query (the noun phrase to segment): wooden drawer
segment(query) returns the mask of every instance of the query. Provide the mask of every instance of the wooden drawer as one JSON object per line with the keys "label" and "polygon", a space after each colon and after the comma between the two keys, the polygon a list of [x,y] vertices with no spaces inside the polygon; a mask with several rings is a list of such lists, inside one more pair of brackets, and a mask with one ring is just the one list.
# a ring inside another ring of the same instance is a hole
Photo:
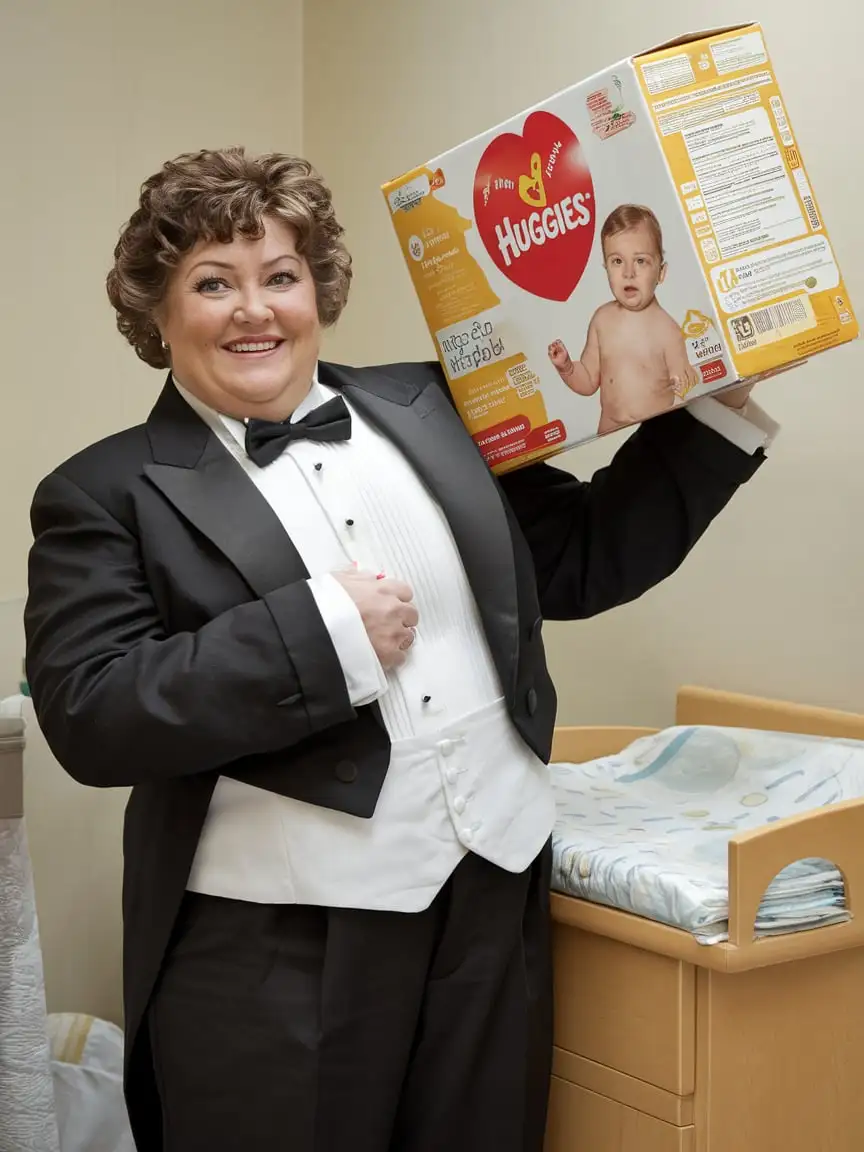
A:
{"label": "wooden drawer", "polygon": [[687,1127],[695,1123],[694,1097],[680,1096],[556,1047],[554,1051],[552,1073],[557,1078],[582,1088],[676,1127]]}
{"label": "wooden drawer", "polygon": [[694,1127],[677,1127],[553,1076],[551,1083],[549,1114],[544,1152],[695,1152]]}
{"label": "wooden drawer", "polygon": [[695,1087],[695,970],[689,964],[558,923],[554,925],[555,998],[555,1044],[560,1048],[681,1096],[691,1096]]}

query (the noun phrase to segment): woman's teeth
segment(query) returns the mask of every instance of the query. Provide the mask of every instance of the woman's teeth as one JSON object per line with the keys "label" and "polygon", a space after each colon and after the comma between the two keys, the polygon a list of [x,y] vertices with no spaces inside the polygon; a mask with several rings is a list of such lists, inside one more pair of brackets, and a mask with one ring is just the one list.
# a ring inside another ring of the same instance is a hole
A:
{"label": "woman's teeth", "polygon": [[228,347],[231,352],[261,352],[275,349],[278,345],[279,341],[268,341],[266,342],[249,342],[230,344]]}

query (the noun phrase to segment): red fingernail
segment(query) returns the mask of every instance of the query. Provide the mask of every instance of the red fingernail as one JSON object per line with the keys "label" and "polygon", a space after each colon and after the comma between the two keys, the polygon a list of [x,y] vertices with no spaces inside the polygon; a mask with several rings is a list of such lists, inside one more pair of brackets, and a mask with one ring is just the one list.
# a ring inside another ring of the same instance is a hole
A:
{"label": "red fingernail", "polygon": [[380,580],[386,578],[386,574],[382,572],[377,574],[376,579]]}

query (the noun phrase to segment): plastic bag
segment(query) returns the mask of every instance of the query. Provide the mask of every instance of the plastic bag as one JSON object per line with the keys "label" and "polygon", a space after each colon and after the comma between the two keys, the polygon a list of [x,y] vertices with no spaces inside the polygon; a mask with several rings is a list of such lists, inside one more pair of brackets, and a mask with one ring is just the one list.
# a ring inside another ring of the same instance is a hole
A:
{"label": "plastic bag", "polygon": [[57,1014],[48,1016],[48,1029],[51,1045],[52,1069],[61,1152],[135,1152],[123,1092],[123,1032],[115,1025],[90,1016],[73,1014]]}

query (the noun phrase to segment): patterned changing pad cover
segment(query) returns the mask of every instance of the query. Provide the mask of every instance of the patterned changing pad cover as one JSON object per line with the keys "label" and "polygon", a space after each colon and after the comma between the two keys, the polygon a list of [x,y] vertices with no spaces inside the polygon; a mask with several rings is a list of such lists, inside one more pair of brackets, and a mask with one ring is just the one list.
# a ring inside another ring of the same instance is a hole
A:
{"label": "patterned changing pad cover", "polygon": [[[728,840],[734,835],[789,816],[864,795],[864,742],[747,730],[698,726],[671,728],[634,742],[621,753],[582,764],[556,763],[551,768],[558,812],[554,837],[553,889],[605,904],[690,931],[703,944],[728,940]],[[761,905],[756,925],[757,936],[814,928],[845,918],[842,875],[830,861],[808,860],[791,863],[771,884]]]}

